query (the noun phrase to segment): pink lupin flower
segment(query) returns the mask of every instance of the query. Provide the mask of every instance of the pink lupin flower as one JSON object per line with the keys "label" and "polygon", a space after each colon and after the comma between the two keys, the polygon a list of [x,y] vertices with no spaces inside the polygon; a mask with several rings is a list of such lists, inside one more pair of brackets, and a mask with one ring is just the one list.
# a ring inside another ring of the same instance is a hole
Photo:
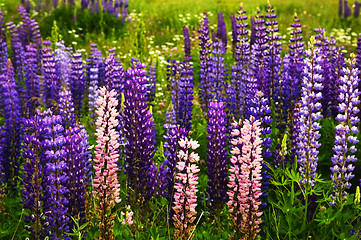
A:
{"label": "pink lupin flower", "polygon": [[198,181],[198,177],[196,173],[200,171],[196,164],[199,160],[198,154],[193,152],[189,153],[190,148],[194,150],[200,146],[197,142],[187,138],[184,138],[179,141],[179,145],[181,149],[178,153],[178,162],[176,167],[178,172],[175,178],[175,183],[174,190],[175,188],[174,199],[174,206],[172,207],[175,212],[173,216],[174,223],[175,227],[175,239],[189,239],[195,227],[193,223],[195,219],[197,202],[197,198],[196,194],[198,191],[197,187]]}
{"label": "pink lupin flower", "polygon": [[232,135],[234,138],[231,142],[234,146],[231,152],[233,155],[231,160],[232,166],[231,164],[228,186],[229,190],[227,193],[229,197],[229,201],[227,203],[232,221],[232,226],[234,229],[234,233],[230,235],[234,239],[256,239],[260,230],[259,226],[261,222],[261,218],[262,212],[258,209],[261,204],[260,197],[262,195],[261,186],[261,182],[262,178],[261,174],[262,168],[261,162],[263,161],[261,143],[262,145],[260,122],[251,116],[250,120],[245,120],[241,131],[233,131]]}
{"label": "pink lupin flower", "polygon": [[96,112],[98,116],[96,123],[97,129],[95,135],[97,138],[96,142],[94,163],[95,175],[93,183],[93,192],[96,202],[95,208],[97,213],[99,214],[99,229],[100,227],[99,239],[113,239],[113,234],[112,227],[115,214],[110,213],[115,204],[121,201],[119,197],[120,186],[117,179],[117,163],[119,156],[117,152],[119,145],[118,141],[119,135],[117,131],[115,130],[118,124],[117,118],[119,114],[116,109],[118,102],[115,97],[117,93],[113,90],[110,92],[104,87],[99,90],[99,96],[97,100],[98,108]]}

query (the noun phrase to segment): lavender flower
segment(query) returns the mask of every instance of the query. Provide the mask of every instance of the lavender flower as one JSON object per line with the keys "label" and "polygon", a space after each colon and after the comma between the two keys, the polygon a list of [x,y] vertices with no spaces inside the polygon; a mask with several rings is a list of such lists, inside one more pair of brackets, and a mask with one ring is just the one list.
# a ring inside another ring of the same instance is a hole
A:
{"label": "lavender flower", "polygon": [[226,134],[227,131],[226,126],[226,114],[224,111],[225,105],[221,102],[211,102],[209,105],[208,120],[207,129],[209,134],[207,138],[208,140],[207,160],[208,176],[209,179],[208,184],[208,194],[209,194],[211,203],[210,206],[214,212],[217,212],[218,210],[223,208],[223,204],[225,203],[227,198],[226,194],[227,190],[227,184],[226,180],[227,176],[227,148],[226,146],[228,138]]}
{"label": "lavender flower", "polygon": [[218,21],[217,34],[217,38],[221,40],[226,52],[227,44],[227,32],[225,22],[223,17],[223,13],[221,12],[219,12],[218,15]]}
{"label": "lavender flower", "polygon": [[211,50],[211,46],[209,34],[209,23],[208,14],[204,13],[203,21],[201,22],[199,31],[200,49],[200,67],[201,65],[200,74],[200,80],[199,91],[201,106],[204,114],[208,113],[208,105],[211,98],[211,88],[210,75],[209,77],[210,71],[211,58],[210,56]]}
{"label": "lavender flower", "polygon": [[37,67],[37,61],[36,57],[37,51],[33,46],[34,45],[28,45],[26,49],[25,58],[25,75],[26,97],[26,107],[25,116],[29,117],[35,115],[35,109],[39,106],[40,98],[40,90],[39,92],[40,85],[39,87],[40,78]]}
{"label": "lavender flower", "polygon": [[0,91],[2,93],[1,100],[4,116],[4,124],[1,128],[0,139],[1,150],[0,155],[0,165],[2,166],[4,173],[5,191],[13,195],[16,190],[19,175],[20,161],[21,161],[20,154],[22,142],[21,106],[20,103],[19,96],[16,90],[16,86],[13,69],[10,60],[6,69],[4,69],[0,76],[0,81],[2,84]]}
{"label": "lavender flower", "polygon": [[70,88],[74,102],[75,106],[75,111],[77,118],[80,118],[82,105],[84,89],[84,82],[82,54],[80,53],[75,53],[72,60],[71,64],[71,84]]}
{"label": "lavender flower", "polygon": [[[331,196],[331,205],[340,204],[347,198],[347,194],[346,190],[351,187],[351,183],[349,181],[355,176],[351,173],[355,168],[352,163],[358,159],[353,155],[357,150],[355,146],[353,145],[359,142],[354,135],[358,133],[358,129],[356,126],[359,121],[358,115],[359,111],[358,106],[360,102],[358,97],[360,93],[357,88],[359,83],[358,74],[358,69],[352,68],[343,68],[344,75],[341,78],[338,98],[339,102],[338,108],[339,112],[336,119],[341,123],[335,127],[336,133],[335,139],[334,154],[332,158],[331,176],[331,180],[334,184],[333,188],[334,190]],[[354,61],[354,54],[352,54],[350,62]]]}
{"label": "lavender flower", "polygon": [[322,117],[320,110],[322,106],[320,102],[322,98],[323,78],[321,65],[323,60],[320,56],[320,49],[314,47],[315,40],[312,36],[310,46],[312,47],[306,51],[306,55],[304,71],[305,74],[302,85],[301,106],[299,114],[298,125],[300,129],[297,139],[298,150],[297,150],[299,170],[302,180],[299,180],[301,184],[313,187],[316,184],[315,179],[317,170],[318,152],[320,145],[317,140],[319,139],[320,135],[318,131],[322,128],[317,121]]}
{"label": "lavender flower", "polygon": [[68,91],[70,88],[70,83],[71,67],[70,69],[72,54],[73,56],[72,49],[72,48],[67,47],[64,45],[64,41],[61,41],[56,43],[56,49],[54,50],[56,55],[55,58],[56,63],[61,82],[61,85],[64,85]]}
{"label": "lavender flower", "polygon": [[46,229],[45,212],[49,208],[46,203],[48,195],[44,194],[47,184],[47,168],[45,167],[44,148],[44,138],[47,133],[47,129],[43,126],[44,124],[41,116],[36,115],[31,117],[24,122],[25,131],[23,152],[24,164],[24,171],[22,176],[22,180],[24,187],[21,191],[23,197],[22,201],[25,211],[25,223],[28,225],[27,230],[30,230],[32,239],[42,239],[47,235],[44,230]]}
{"label": "lavender flower", "polygon": [[44,74],[43,79],[44,77],[44,91],[45,91],[44,95],[47,107],[55,106],[54,105],[54,103],[58,101],[58,97],[60,89],[60,80],[59,75],[56,70],[56,63],[54,58],[54,54],[52,51],[51,46],[50,48],[51,42],[49,41],[44,41],[43,44],[44,45],[43,50],[43,70]]}
{"label": "lavender flower", "polygon": [[151,170],[153,165],[153,158],[155,151],[153,135],[153,124],[152,115],[147,109],[147,105],[146,90],[145,86],[146,82],[146,72],[144,69],[145,65],[139,62],[134,62],[131,68],[125,72],[125,91],[124,96],[125,98],[123,116],[124,128],[124,136],[127,141],[125,144],[125,152],[126,156],[125,163],[125,168],[129,178],[129,185],[134,191],[131,197],[132,201],[142,204],[154,194],[155,190],[155,180],[154,171]]}
{"label": "lavender flower", "polygon": [[348,5],[348,1],[346,0],[344,0],[344,18],[347,18],[351,16],[352,14],[351,9]]}

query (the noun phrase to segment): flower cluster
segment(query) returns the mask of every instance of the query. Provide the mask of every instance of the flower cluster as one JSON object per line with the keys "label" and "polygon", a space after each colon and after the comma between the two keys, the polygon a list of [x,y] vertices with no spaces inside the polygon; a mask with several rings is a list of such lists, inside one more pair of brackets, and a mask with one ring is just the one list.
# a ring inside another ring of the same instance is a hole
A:
{"label": "flower cluster", "polygon": [[320,110],[322,106],[320,102],[322,98],[323,81],[321,63],[322,59],[319,55],[319,50],[312,47],[316,40],[312,37],[310,42],[311,48],[305,52],[308,58],[305,58],[304,76],[302,86],[301,101],[300,99],[301,107],[299,112],[298,127],[299,129],[297,139],[297,151],[299,170],[302,180],[300,180],[301,185],[314,186],[317,169],[318,151],[320,144],[317,140],[319,139],[320,135],[318,131],[321,127],[317,121],[322,117]]}
{"label": "flower cluster", "polygon": [[354,135],[358,133],[358,129],[356,125],[359,121],[358,114],[359,112],[358,105],[361,101],[357,98],[360,94],[357,87],[359,83],[358,73],[359,73],[358,69],[343,68],[344,75],[340,79],[339,95],[338,96],[339,103],[338,108],[339,113],[335,119],[341,123],[335,127],[336,133],[335,140],[334,153],[332,160],[333,165],[331,168],[331,180],[334,185],[334,191],[331,197],[331,205],[342,203],[347,196],[346,190],[351,187],[351,183],[349,182],[354,176],[352,173],[355,167],[351,164],[357,160],[354,154],[357,150],[354,144],[358,143],[357,139]]}
{"label": "flower cluster", "polygon": [[195,152],[190,152],[190,148],[194,150],[198,148],[199,144],[191,139],[186,138],[182,138],[179,142],[180,149],[178,153],[177,172],[175,179],[174,194],[174,200],[172,209],[176,212],[173,216],[175,230],[174,234],[176,239],[188,239],[192,237],[192,233],[195,227],[194,223],[196,213],[197,199],[196,193],[198,192],[197,183],[198,178],[197,173],[200,171],[196,163],[199,161],[199,156]]}
{"label": "flower cluster", "polygon": [[115,215],[111,213],[111,210],[115,204],[121,201],[119,197],[120,185],[118,184],[117,173],[118,170],[117,163],[119,156],[117,152],[119,145],[118,141],[119,135],[116,130],[118,123],[117,117],[119,114],[116,109],[118,102],[115,97],[117,94],[114,90],[109,91],[103,86],[99,91],[99,97],[97,101],[98,106],[99,106],[96,112],[98,116],[96,123],[97,129],[95,135],[97,139],[94,162],[95,176],[93,182],[93,193],[96,200],[96,204],[95,208],[99,215],[99,233],[100,239],[113,239],[113,227]]}
{"label": "flower cluster", "polygon": [[242,130],[237,129],[240,125],[240,123],[235,122],[231,124],[236,128],[233,129],[232,134],[233,138],[231,142],[233,146],[232,153],[230,172],[228,186],[229,189],[227,193],[229,197],[229,201],[227,203],[232,221],[231,225],[234,231],[231,235],[236,239],[256,239],[260,230],[261,218],[262,213],[259,208],[261,204],[260,197],[262,195],[261,186],[261,182],[262,178],[261,174],[262,168],[262,146],[260,121],[251,116],[249,120],[244,120]]}

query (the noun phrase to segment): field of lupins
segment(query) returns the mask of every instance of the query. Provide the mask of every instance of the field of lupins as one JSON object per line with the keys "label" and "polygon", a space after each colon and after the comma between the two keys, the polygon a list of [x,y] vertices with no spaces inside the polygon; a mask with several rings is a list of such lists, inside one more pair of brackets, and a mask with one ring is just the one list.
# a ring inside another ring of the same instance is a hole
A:
{"label": "field of lupins", "polygon": [[[194,15],[180,14],[177,22],[165,24],[166,20],[156,16],[148,19],[131,7],[134,1],[39,1],[35,4],[26,0],[17,6],[17,13],[9,17],[12,7],[1,5],[0,20],[0,239],[244,239],[361,239],[361,167],[360,118],[361,38],[356,31],[360,4],[351,5],[345,1],[336,1],[340,9],[331,16],[340,17],[338,25],[325,28],[302,25],[303,19],[297,13],[282,30],[275,7],[267,2],[255,11],[242,4],[231,15],[208,11]],[[342,30],[343,23],[352,27]]]}

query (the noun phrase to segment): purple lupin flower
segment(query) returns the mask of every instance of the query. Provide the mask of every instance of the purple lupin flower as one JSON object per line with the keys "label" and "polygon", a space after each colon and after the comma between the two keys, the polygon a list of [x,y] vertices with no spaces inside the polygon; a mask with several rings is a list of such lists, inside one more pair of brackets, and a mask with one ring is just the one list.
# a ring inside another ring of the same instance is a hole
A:
{"label": "purple lupin flower", "polygon": [[26,94],[25,87],[24,79],[25,71],[25,54],[23,46],[21,44],[19,36],[18,29],[14,23],[9,21],[8,26],[8,30],[10,31],[11,35],[11,42],[12,62],[14,70],[16,82],[16,88],[20,98],[22,110],[23,113],[25,113]]}
{"label": "purple lupin flower", "polygon": [[265,58],[268,51],[268,47],[267,43],[268,41],[268,37],[266,32],[266,28],[264,25],[265,21],[264,19],[264,15],[260,13],[260,11],[258,8],[255,23],[255,31],[256,29],[255,38],[256,36],[255,42],[252,46],[251,55],[252,62],[250,66],[256,79],[258,79],[259,83],[259,88],[268,99],[270,95],[270,84],[267,77],[267,70],[265,67]]}
{"label": "purple lupin flower", "polygon": [[226,52],[227,44],[227,34],[226,25],[223,17],[223,13],[221,12],[219,12],[218,15],[218,21],[217,34],[217,38],[221,40]]}
{"label": "purple lupin flower", "polygon": [[132,201],[140,204],[141,205],[146,204],[146,200],[150,199],[155,191],[155,176],[153,158],[155,151],[154,142],[152,114],[147,109],[146,84],[146,76],[145,65],[139,62],[134,61],[132,67],[125,72],[125,85],[124,98],[125,98],[123,115],[124,129],[124,137],[126,138],[125,149],[125,169],[129,178],[129,186],[134,190],[131,196]]}
{"label": "purple lupin flower", "polygon": [[208,140],[207,160],[208,178],[209,178],[208,185],[208,192],[210,199],[210,206],[211,210],[215,213],[222,208],[227,199],[227,161],[228,163],[227,154],[227,142],[228,138],[226,132],[227,134],[226,123],[226,114],[224,110],[225,106],[222,102],[210,102],[209,107],[207,129],[209,134],[207,138]]}
{"label": "purple lupin flower", "polygon": [[246,118],[247,119],[248,119],[252,112],[251,109],[253,105],[254,98],[259,90],[259,85],[258,80],[253,76],[255,75],[250,74],[245,81],[245,103],[244,114]]}
{"label": "purple lupin flower", "polygon": [[149,104],[150,104],[154,101],[156,89],[156,64],[153,62],[149,67],[149,73],[147,87],[147,97]]}
{"label": "purple lupin flower", "polygon": [[[351,183],[349,182],[354,176],[352,173],[355,167],[351,164],[357,160],[354,154],[357,150],[354,144],[358,143],[357,137],[355,136],[359,131],[356,125],[360,121],[357,115],[359,112],[358,106],[360,102],[359,97],[360,93],[357,88],[359,83],[358,74],[358,69],[350,67],[352,68],[343,68],[344,75],[340,78],[339,94],[338,97],[339,102],[338,109],[339,113],[335,119],[341,123],[335,127],[336,132],[334,149],[334,154],[332,158],[331,176],[331,180],[333,183],[333,192],[331,198],[330,205],[341,204],[346,200],[347,196],[346,190],[351,187]],[[354,63],[355,59],[354,60],[355,55],[353,53],[350,60],[351,67]]]}
{"label": "purple lupin flower", "polygon": [[348,6],[348,1],[346,0],[344,0],[344,18],[347,18],[351,16],[352,14],[351,8]]}
{"label": "purple lupin flower", "polygon": [[331,112],[331,108],[332,98],[332,89],[337,84],[334,82],[332,65],[330,60],[331,48],[330,49],[331,44],[331,40],[327,37],[325,33],[325,29],[315,29],[314,31],[317,33],[315,37],[316,41],[315,44],[319,50],[320,48],[319,54],[322,59],[321,63],[321,67],[323,70],[323,79],[322,100],[322,114],[326,117],[330,116]]}
{"label": "purple lupin flower", "polygon": [[61,41],[56,43],[56,49],[54,50],[56,55],[55,58],[57,66],[56,67],[58,70],[59,78],[60,76],[61,85],[66,87],[66,89],[70,90],[70,83],[71,67],[70,67],[73,53],[72,52],[72,48],[64,46],[64,41]]}
{"label": "purple lupin flower", "polygon": [[39,106],[40,98],[40,89],[39,91],[40,85],[39,87],[40,78],[38,73],[37,64],[37,60],[36,56],[37,52],[36,48],[33,47],[33,45],[27,45],[26,47],[25,60],[25,75],[26,97],[26,107],[25,116],[29,117],[35,115],[35,109]]}
{"label": "purple lupin flower", "polygon": [[105,73],[104,71],[105,79],[105,86],[106,86],[111,90],[113,89],[118,93],[117,98],[120,103],[121,101],[121,94],[123,93],[124,83],[124,71],[120,62],[116,59],[115,58],[114,49],[110,49],[108,57],[105,62]]}
{"label": "purple lupin flower", "polygon": [[301,106],[299,114],[298,125],[299,129],[298,134],[297,141],[298,150],[297,150],[299,170],[301,177],[300,183],[308,187],[312,187],[316,184],[315,180],[317,169],[318,153],[319,153],[317,149],[321,146],[318,140],[320,136],[319,131],[322,128],[318,121],[322,117],[320,110],[322,106],[321,104],[323,84],[323,77],[321,65],[322,61],[321,53],[319,48],[314,49],[315,38],[311,37],[310,49],[306,51],[305,65],[304,70],[305,75],[302,83]]}
{"label": "purple lupin flower", "polygon": [[211,92],[210,71],[211,55],[210,57],[211,50],[211,46],[209,34],[209,21],[208,16],[205,12],[203,19],[200,25],[200,29],[198,31],[200,35],[199,36],[200,44],[199,42],[200,50],[200,80],[199,91],[201,106],[204,114],[207,115],[208,111],[208,105],[211,98]]}
{"label": "purple lupin flower", "polygon": [[[288,83],[286,86],[283,86],[283,91],[281,99],[283,99],[283,102],[285,122],[292,124],[293,120],[289,121],[285,118],[289,117],[293,118],[293,109],[295,108],[295,104],[299,101],[300,95],[301,86],[303,69],[304,49],[304,42],[302,42],[302,26],[298,17],[295,13],[291,26],[292,28],[289,47],[290,48],[289,53],[289,63],[286,65],[284,61],[284,75],[287,75],[287,79]],[[292,129],[292,125],[288,128]]]}
{"label": "purple lupin flower", "polygon": [[[269,163],[273,153],[269,150],[272,144],[272,140],[269,136],[272,132],[270,125],[273,120],[271,116],[271,109],[269,106],[269,99],[265,98],[262,92],[258,91],[255,95],[252,101],[253,102],[252,106],[250,110],[252,115],[255,119],[260,121],[261,125],[260,126],[261,130],[262,148],[262,152],[263,160],[261,163],[263,169],[262,174],[262,193],[261,198],[267,198],[268,196],[267,191],[269,183],[268,180],[271,177],[267,170],[269,170]],[[263,200],[262,206],[266,206],[266,202],[265,204]],[[268,163],[266,161],[267,159]]]}
{"label": "purple lupin flower", "polygon": [[355,1],[354,6],[355,4],[354,9],[354,13],[353,14],[354,18],[358,18],[360,14],[360,3],[357,1]]}
{"label": "purple lupin flower", "polygon": [[2,85],[0,86],[1,100],[3,112],[4,125],[1,127],[0,140],[1,149],[0,156],[0,164],[2,167],[4,172],[5,190],[8,193],[12,195],[16,193],[21,158],[20,157],[22,141],[22,130],[23,132],[21,117],[21,108],[19,96],[16,90],[16,86],[13,69],[10,61],[9,60],[7,68],[3,69],[0,77]]}
{"label": "purple lupin flower", "polygon": [[52,0],[54,10],[55,9],[58,7],[58,0]]}
{"label": "purple lupin flower", "polygon": [[340,79],[343,73],[342,74],[342,69],[346,66],[345,57],[345,53],[343,52],[344,48],[343,46],[336,46],[336,40],[332,37],[331,42],[332,45],[330,54],[331,72],[329,75],[329,77],[331,80],[330,88],[331,94],[330,110],[333,117],[336,117],[338,112],[337,108],[338,104],[339,87],[340,83]]}
{"label": "purple lupin flower", "polygon": [[45,100],[47,107],[55,106],[54,105],[54,103],[58,101],[59,94],[60,88],[60,78],[58,73],[56,70],[56,63],[54,57],[54,53],[51,48],[51,42],[49,41],[44,41],[43,44],[43,70],[44,90],[44,94]]}
{"label": "purple lupin flower", "polygon": [[[72,216],[74,218],[79,220],[79,224],[82,225],[85,223],[85,211],[86,191],[89,187],[92,166],[91,161],[91,153],[89,150],[89,144],[87,140],[88,135],[82,125],[79,127],[72,127],[65,130],[64,139],[65,137],[65,159],[66,167],[63,172],[68,176],[68,180],[65,184],[65,187],[69,190],[65,196],[68,200],[68,216]],[[69,229],[73,229],[74,224],[73,220],[68,222]]]}
{"label": "purple lupin flower", "polygon": [[249,53],[249,45],[248,32],[247,28],[249,24],[245,22],[247,19],[246,12],[243,8],[241,3],[240,11],[239,9],[238,14],[235,18],[236,22],[236,29],[235,33],[237,35],[232,38],[237,38],[238,43],[236,44],[234,57],[236,61],[232,67],[231,78],[231,85],[234,92],[234,97],[235,107],[231,109],[233,109],[232,114],[235,119],[240,119],[244,115],[245,95],[245,80],[248,73],[248,69]]}
{"label": "purple lupin flower", "polygon": [[[169,202],[173,202],[174,184],[175,183],[174,178],[176,171],[176,167],[178,159],[177,155],[179,150],[180,150],[179,143],[180,140],[187,136],[187,133],[185,129],[181,127],[175,125],[175,113],[172,107],[167,114],[167,120],[166,124],[163,128],[167,129],[166,133],[164,137],[165,140],[164,145],[164,155],[166,158],[163,163],[166,167],[166,173],[164,177],[165,184],[164,191],[163,195],[166,197]],[[169,214],[172,215],[174,214]]]}
{"label": "purple lupin flower", "polygon": [[41,55],[42,57],[41,37],[38,23],[33,19],[30,19],[28,12],[26,11],[24,7],[20,5],[18,9],[20,15],[22,19],[22,25],[19,26],[20,39],[24,48],[29,44],[32,43],[35,47],[36,45],[37,53],[37,57],[38,69],[40,73],[41,71],[41,64],[42,60]]}
{"label": "purple lupin flower", "polygon": [[98,107],[96,101],[99,95],[98,90],[100,82],[100,68],[99,70],[100,65],[103,61],[101,51],[96,48],[98,46],[95,44],[91,44],[92,49],[91,50],[91,55],[89,59],[88,60],[88,65],[87,63],[88,68],[89,88],[88,90],[89,94],[88,96],[89,100],[89,116],[91,119],[95,118],[95,111]]}
{"label": "purple lupin flower", "polygon": [[60,115],[56,115],[50,110],[44,111],[44,126],[47,130],[44,141],[44,149],[45,153],[44,156],[46,164],[45,167],[48,174],[46,179],[48,184],[45,190],[45,194],[47,197],[46,202],[49,208],[49,211],[44,212],[46,221],[50,224],[45,228],[49,236],[54,239],[69,239],[69,237],[64,233],[69,232],[69,228],[68,224],[70,219],[67,214],[69,201],[66,196],[70,190],[66,187],[70,176],[65,171],[67,168],[67,164],[65,160],[65,143],[63,121],[62,117]]}
{"label": "purple lupin flower", "polygon": [[281,63],[282,63],[280,54],[282,49],[281,47],[282,43],[281,44],[282,37],[278,35],[278,28],[277,15],[274,13],[275,11],[269,2],[268,2],[267,13],[264,17],[268,20],[265,22],[266,28],[266,32],[268,36],[268,51],[265,60],[268,82],[270,85],[270,93],[269,98],[271,95],[275,102],[277,102],[280,96],[279,95],[275,89],[281,86],[280,81],[280,77]]}
{"label": "purple lupin flower", "polygon": [[194,84],[193,71],[193,65],[191,61],[192,59],[190,55],[190,41],[188,29],[187,27],[184,27],[185,47],[185,61],[180,64],[180,68],[179,70],[180,74],[179,85],[179,114],[178,112],[179,118],[179,125],[184,128],[188,131],[190,131],[192,127],[192,123],[193,91]]}
{"label": "purple lupin flower", "polygon": [[0,12],[0,69],[5,68],[8,60],[7,49],[7,45],[6,32],[4,19],[2,13],[1,9]]}
{"label": "purple lupin flower", "polygon": [[82,54],[80,53],[75,53],[72,60],[71,65],[71,83],[70,88],[74,102],[75,106],[75,110],[77,118],[80,118],[82,105],[84,89],[84,78],[83,67]]}
{"label": "purple lupin flower", "polygon": [[[355,61],[356,59],[354,66],[359,69],[361,69],[361,38],[360,36],[357,40],[357,45],[356,56]],[[358,87],[359,91],[361,91],[361,85],[360,87],[361,83]],[[361,75],[360,72],[358,76],[359,78],[360,79],[361,79]]]}
{"label": "purple lupin flower", "polygon": [[25,120],[24,125],[25,130],[23,151],[24,165],[24,169],[22,177],[22,181],[24,186],[21,191],[23,197],[22,200],[24,207],[25,222],[27,225],[26,229],[31,232],[31,239],[43,239],[47,234],[45,230],[47,224],[45,218],[45,211],[50,208],[46,204],[48,195],[44,194],[47,184],[47,168],[45,167],[44,148],[44,138],[47,133],[47,129],[43,126],[44,124],[41,116],[37,114]]}
{"label": "purple lupin flower", "polygon": [[343,13],[343,0],[339,0],[338,9],[338,16],[341,17]]}

